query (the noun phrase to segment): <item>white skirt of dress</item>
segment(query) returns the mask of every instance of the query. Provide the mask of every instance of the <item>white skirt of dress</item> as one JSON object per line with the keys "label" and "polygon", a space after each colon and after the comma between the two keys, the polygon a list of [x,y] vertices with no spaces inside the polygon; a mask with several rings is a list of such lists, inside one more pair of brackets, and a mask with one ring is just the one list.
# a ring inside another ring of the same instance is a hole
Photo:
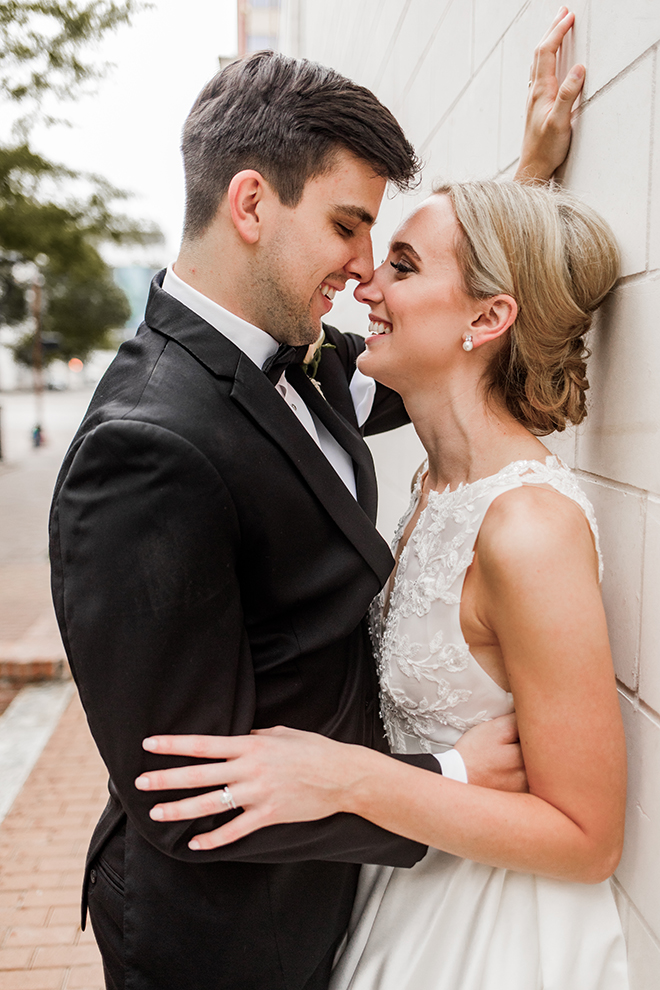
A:
{"label": "white skirt of dress", "polygon": [[593,885],[569,883],[490,867],[431,849],[421,862],[410,870],[373,866],[363,867],[347,939],[337,955],[329,990],[628,990],[625,944],[610,882]]}

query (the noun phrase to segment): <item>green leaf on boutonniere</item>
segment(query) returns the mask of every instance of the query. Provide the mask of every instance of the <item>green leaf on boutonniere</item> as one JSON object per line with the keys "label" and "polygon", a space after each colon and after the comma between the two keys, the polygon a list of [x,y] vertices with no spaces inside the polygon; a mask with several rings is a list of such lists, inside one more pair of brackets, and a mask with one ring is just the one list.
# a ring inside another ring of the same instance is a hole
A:
{"label": "green leaf on boutonniere", "polygon": [[307,375],[314,381],[322,358],[322,350],[326,348],[332,349],[336,349],[336,345],[329,343],[325,343],[325,334],[323,330],[315,344],[310,346],[309,359],[303,362],[302,366]]}

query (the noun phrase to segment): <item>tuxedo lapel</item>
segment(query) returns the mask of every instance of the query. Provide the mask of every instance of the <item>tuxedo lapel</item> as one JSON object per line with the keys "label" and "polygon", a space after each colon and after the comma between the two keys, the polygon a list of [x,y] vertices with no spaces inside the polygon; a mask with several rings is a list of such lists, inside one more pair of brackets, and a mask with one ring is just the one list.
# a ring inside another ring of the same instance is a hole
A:
{"label": "tuxedo lapel", "polygon": [[[319,447],[285,403],[265,376],[246,356],[241,355],[231,393],[231,397],[279,447],[292,462],[328,513],[383,582],[387,579],[393,565],[393,559],[386,543],[374,528],[373,521],[352,495]],[[363,445],[358,439],[354,453],[360,459],[357,476],[368,471],[369,451],[364,455],[360,449]],[[307,404],[310,389],[323,404],[327,405],[308,380],[299,393]],[[330,418],[318,417],[341,443],[341,439],[330,426]],[[369,495],[367,502],[375,510],[375,498]],[[308,406],[316,413],[315,400]],[[298,380],[295,375],[295,387],[298,391]],[[361,486],[368,489],[363,479]]]}
{"label": "tuxedo lapel", "polygon": [[359,434],[342,416],[337,413],[313,384],[300,365],[290,365],[286,371],[286,376],[308,407],[319,419],[330,433],[349,454],[355,466],[357,495],[359,503],[374,525],[376,520],[377,500],[377,491],[373,461],[369,450]]}
{"label": "tuxedo lapel", "polygon": [[233,378],[242,351],[217,330],[183,304],[163,290],[157,280],[165,273],[159,273],[152,282],[151,289],[146,311],[145,321],[148,327],[173,340],[186,350],[215,375],[220,377]]}

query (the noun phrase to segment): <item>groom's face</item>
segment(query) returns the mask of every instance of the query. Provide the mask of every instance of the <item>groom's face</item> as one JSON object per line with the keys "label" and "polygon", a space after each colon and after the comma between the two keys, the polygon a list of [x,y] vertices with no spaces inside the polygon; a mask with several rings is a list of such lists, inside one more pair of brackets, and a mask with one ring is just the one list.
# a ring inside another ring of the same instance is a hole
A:
{"label": "groom's face", "polygon": [[335,291],[343,291],[348,280],[368,281],[373,273],[371,233],[387,181],[375,175],[369,164],[341,150],[331,171],[307,181],[300,203],[291,209],[278,202],[271,218],[269,234],[262,240],[260,265],[256,281],[257,307],[261,312],[259,325],[279,341],[295,345],[312,343],[319,337],[322,319],[330,312]]}

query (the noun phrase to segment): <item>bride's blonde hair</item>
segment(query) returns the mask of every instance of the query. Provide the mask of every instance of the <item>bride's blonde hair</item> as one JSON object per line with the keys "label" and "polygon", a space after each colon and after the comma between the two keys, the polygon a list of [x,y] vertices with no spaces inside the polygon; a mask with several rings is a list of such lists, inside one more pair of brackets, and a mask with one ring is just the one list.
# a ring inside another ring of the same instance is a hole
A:
{"label": "bride's blonde hair", "polygon": [[619,252],[610,227],[595,211],[564,191],[518,184],[486,181],[440,185],[433,191],[450,199],[461,230],[455,249],[467,293],[478,300],[502,293],[511,295],[518,303],[518,316],[497,349],[487,372],[486,384],[489,394],[498,393],[514,417],[538,436],[565,429],[567,423],[580,423],[586,415],[586,358],[590,355],[584,340],[595,310],[618,278]]}

